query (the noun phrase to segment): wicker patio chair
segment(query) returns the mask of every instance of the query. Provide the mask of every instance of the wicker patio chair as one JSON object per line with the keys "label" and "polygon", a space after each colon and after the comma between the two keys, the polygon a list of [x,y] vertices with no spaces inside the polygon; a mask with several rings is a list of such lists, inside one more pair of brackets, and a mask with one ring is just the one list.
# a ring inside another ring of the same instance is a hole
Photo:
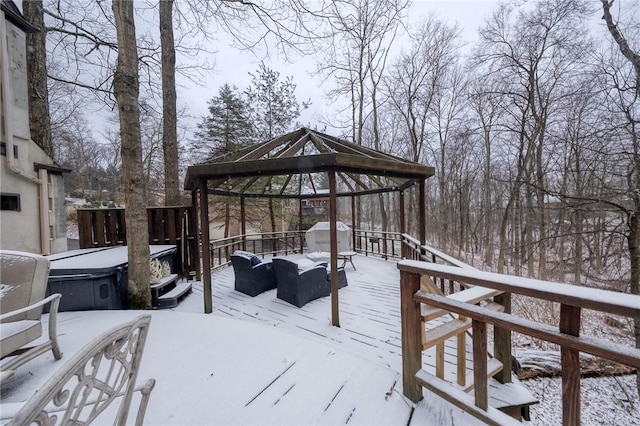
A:
{"label": "wicker patio chair", "polygon": [[304,271],[299,271],[298,264],[294,262],[284,259],[274,258],[272,262],[275,271],[277,284],[277,298],[283,300],[300,308],[310,301],[330,295],[330,282],[327,277],[327,270],[325,266],[318,265]]}
{"label": "wicker patio chair", "polygon": [[235,290],[253,297],[268,290],[276,288],[276,281],[275,276],[271,262],[263,262],[256,256],[249,252],[236,251],[231,256],[231,262],[234,270],[235,278]]}

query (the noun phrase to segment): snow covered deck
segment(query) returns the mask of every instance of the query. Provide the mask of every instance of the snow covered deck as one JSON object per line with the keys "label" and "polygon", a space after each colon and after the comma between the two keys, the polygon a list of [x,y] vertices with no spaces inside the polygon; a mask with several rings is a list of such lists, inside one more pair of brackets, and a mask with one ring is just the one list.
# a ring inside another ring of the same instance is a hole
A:
{"label": "snow covered deck", "polygon": [[[194,284],[194,292],[172,311],[155,311],[139,377],[156,379],[146,418],[146,424],[423,424],[475,424],[476,420],[429,393],[416,409],[402,394],[400,328],[399,275],[395,263],[359,256],[354,259],[358,269],[346,268],[349,286],[340,290],[340,328],[331,327],[330,297],[319,299],[300,309],[279,300],[274,289],[253,298],[233,290],[233,269],[225,268],[213,274],[214,314],[203,315],[202,287]],[[67,357],[79,349],[97,333],[137,315],[136,311],[88,311],[60,313],[58,326],[61,347],[66,356],[58,363],[45,355],[22,367],[10,381],[3,383],[0,403],[15,402],[27,399],[54,369],[59,368]],[[490,387],[494,403],[509,393],[511,405],[515,397],[530,403],[531,397],[518,383],[505,388]],[[433,364],[427,351],[423,361],[426,365]]]}

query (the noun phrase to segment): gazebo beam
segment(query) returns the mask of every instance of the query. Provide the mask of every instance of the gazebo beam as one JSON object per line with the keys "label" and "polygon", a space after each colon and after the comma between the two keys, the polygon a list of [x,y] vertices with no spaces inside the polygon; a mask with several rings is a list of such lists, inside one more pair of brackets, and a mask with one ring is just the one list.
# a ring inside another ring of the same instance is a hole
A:
{"label": "gazebo beam", "polygon": [[349,190],[349,192],[353,193],[355,190],[355,189],[351,184],[347,178],[346,179],[345,174],[341,173],[338,173],[338,175],[344,184],[346,185]]}
{"label": "gazebo beam", "polygon": [[244,161],[256,159],[266,154],[284,142],[293,138],[294,137],[299,138],[302,133],[302,129],[301,129],[294,132],[280,136],[264,144],[260,145],[255,149],[242,157],[241,157],[236,161]]}
{"label": "gazebo beam", "polygon": [[285,151],[280,154],[280,157],[291,157],[295,155],[298,151],[300,151],[309,139],[309,133],[306,133],[300,138],[291,146],[285,150]]}
{"label": "gazebo beam", "polygon": [[407,162],[402,163],[385,159],[366,158],[360,156],[341,153],[329,153],[298,157],[291,157],[251,160],[240,162],[224,162],[212,164],[202,164],[189,167],[185,188],[190,190],[193,183],[193,179],[204,178],[210,179],[255,177],[256,175],[263,176],[270,176],[303,173],[315,173],[326,172],[330,170],[369,175],[383,175],[389,177],[416,179],[433,176],[435,168],[415,163]]}
{"label": "gazebo beam", "polygon": [[[324,195],[316,193],[298,195],[294,194],[264,193],[246,193],[230,191],[232,192],[216,189],[209,189],[208,192],[211,195],[226,196],[234,196],[238,197],[243,196],[249,198],[264,198],[287,199],[307,199],[316,198]],[[381,193],[385,193],[399,191],[400,187],[388,187],[390,188],[373,189],[361,191],[353,191],[342,193],[337,193],[335,196],[339,198],[344,197],[350,197],[353,195],[369,195]]]}

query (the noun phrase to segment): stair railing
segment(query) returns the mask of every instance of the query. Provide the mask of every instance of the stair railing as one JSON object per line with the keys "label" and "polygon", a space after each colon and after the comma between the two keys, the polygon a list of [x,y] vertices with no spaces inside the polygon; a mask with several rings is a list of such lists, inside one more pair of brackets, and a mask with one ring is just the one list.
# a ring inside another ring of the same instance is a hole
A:
{"label": "stair railing", "polygon": [[[417,402],[421,399],[423,386],[487,423],[498,424],[507,419],[505,414],[488,406],[487,361],[487,324],[494,325],[494,356],[506,366],[499,374],[510,374],[509,367],[511,346],[510,333],[514,331],[559,345],[561,349],[562,381],[562,413],[564,425],[580,425],[580,368],[579,353],[584,352],[639,369],[640,365],[640,349],[589,336],[580,336],[582,310],[586,309],[633,318],[640,318],[640,296],[570,285],[491,273],[470,269],[409,260],[399,262],[400,278],[403,375],[403,392],[410,400]],[[455,313],[472,321],[473,368],[474,392],[473,398],[450,384],[425,371],[422,366],[421,315],[423,306]],[[527,296],[539,301],[555,302],[560,304],[560,319],[557,325],[549,325],[518,317],[514,315],[459,301],[454,298],[422,291],[420,285],[422,277],[434,277],[452,280],[471,286],[478,286],[511,294]]]}

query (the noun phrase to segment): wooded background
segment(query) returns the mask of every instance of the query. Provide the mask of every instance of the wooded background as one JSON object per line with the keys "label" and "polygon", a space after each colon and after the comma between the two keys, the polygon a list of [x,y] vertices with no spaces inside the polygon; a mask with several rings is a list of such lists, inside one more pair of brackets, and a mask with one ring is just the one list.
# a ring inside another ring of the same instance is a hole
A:
{"label": "wooded background", "polygon": [[[250,87],[238,89],[214,78],[211,59],[216,58],[218,67],[234,67],[232,60],[215,56],[217,33],[229,35],[239,49],[261,48],[298,61],[314,62],[317,77],[337,110],[324,112],[308,125],[370,147],[436,167],[436,176],[427,184],[428,240],[437,248],[489,270],[638,293],[640,278],[640,55],[640,6],[635,1],[588,0],[546,0],[498,4],[493,14],[479,23],[477,42],[463,46],[462,29],[433,15],[409,19],[411,3],[405,0],[274,1],[265,6],[247,1],[199,1],[135,2],[134,15],[139,77],[140,163],[143,169],[141,184],[149,204],[179,202],[179,171],[208,155],[223,153],[240,143],[257,143],[297,126],[300,110],[310,105],[295,98],[296,82],[263,64],[254,74]],[[107,196],[122,203],[127,193],[122,177],[126,150],[123,134],[109,110],[116,110],[116,59],[124,52],[116,33],[113,10],[100,1],[23,1],[25,16],[45,31],[30,36],[31,104],[48,99],[50,129],[42,131],[43,106],[32,117],[32,137],[63,166],[74,169],[66,184],[71,193],[97,199]],[[175,99],[176,80],[187,79],[222,88],[196,130],[186,128],[188,100]],[[358,205],[364,219],[360,227],[390,231],[398,229],[393,195],[371,196]],[[289,111],[281,127],[275,126],[274,112]],[[96,119],[113,123],[103,132],[94,131]],[[407,203],[411,211],[417,212],[415,195]],[[278,209],[270,206],[273,225]],[[409,230],[418,222],[410,214]],[[229,120],[233,112],[241,121]]]}

